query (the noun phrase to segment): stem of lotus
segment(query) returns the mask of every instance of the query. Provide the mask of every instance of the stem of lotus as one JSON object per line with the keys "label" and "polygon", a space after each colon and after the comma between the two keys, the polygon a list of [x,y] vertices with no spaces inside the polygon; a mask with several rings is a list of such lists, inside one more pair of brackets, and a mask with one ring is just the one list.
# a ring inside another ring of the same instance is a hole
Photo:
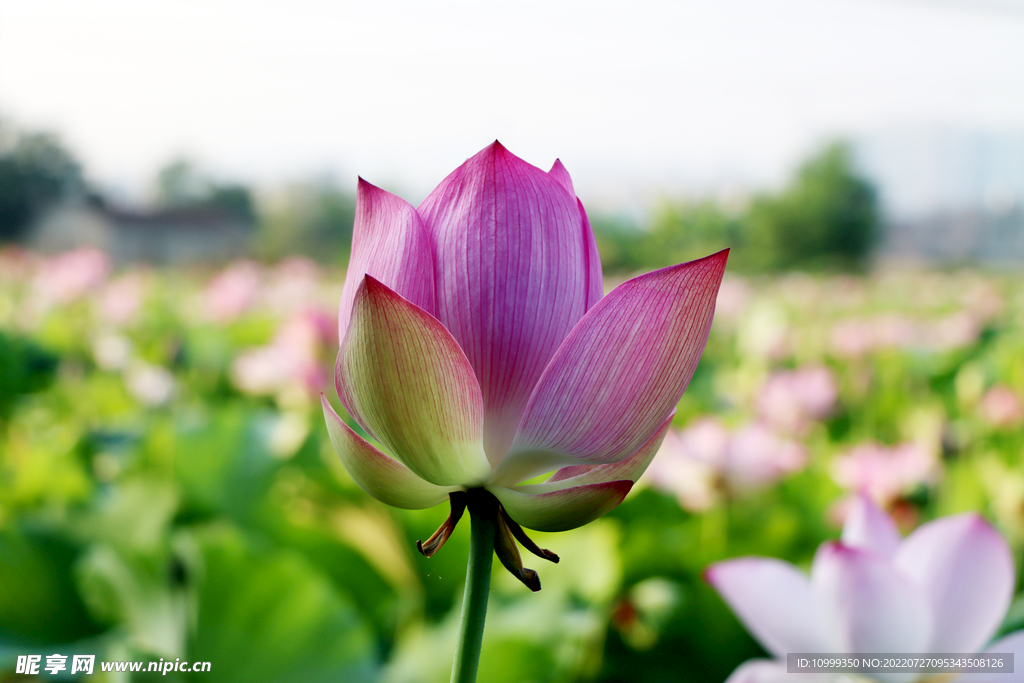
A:
{"label": "stem of lotus", "polygon": [[488,492],[478,489],[470,492],[468,507],[471,519],[471,535],[467,574],[460,626],[451,679],[451,683],[475,683],[480,655],[489,594],[492,561],[494,550],[497,516],[497,502]]}

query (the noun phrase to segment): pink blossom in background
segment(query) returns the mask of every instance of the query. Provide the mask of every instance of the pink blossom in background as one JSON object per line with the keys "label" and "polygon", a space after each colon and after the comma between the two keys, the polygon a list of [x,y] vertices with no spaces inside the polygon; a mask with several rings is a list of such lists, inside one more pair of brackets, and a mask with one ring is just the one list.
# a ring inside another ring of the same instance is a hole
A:
{"label": "pink blossom in background", "polygon": [[240,260],[231,264],[209,281],[203,295],[203,308],[208,319],[221,324],[231,322],[251,307],[256,301],[261,283],[261,271],[256,263],[246,260]]}
{"label": "pink blossom in background", "polygon": [[35,266],[36,257],[20,247],[9,245],[0,247],[0,281],[19,282],[27,278]]}
{"label": "pink blossom in background", "polygon": [[132,344],[126,337],[114,333],[106,332],[98,335],[92,342],[93,359],[100,369],[110,371],[124,369],[133,356]]}
{"label": "pink blossom in background", "polygon": [[851,492],[867,494],[878,505],[889,507],[920,484],[929,485],[937,482],[941,473],[940,463],[935,453],[914,442],[906,442],[890,447],[874,442],[859,445],[836,457],[833,462],[833,477],[838,484]]}
{"label": "pink blossom in background", "polygon": [[33,282],[34,289],[44,300],[61,304],[66,304],[93,292],[102,284],[110,272],[111,266],[109,258],[103,251],[90,247],[84,247],[47,258],[40,264]]}
{"label": "pink blossom in background", "polygon": [[706,511],[720,500],[722,492],[722,473],[730,438],[730,431],[716,418],[707,417],[699,419],[682,431],[671,429],[667,431],[657,456],[648,468],[641,481],[659,490],[675,495],[680,507],[693,512]]}
{"label": "pink blossom in background", "polygon": [[991,425],[998,428],[1011,428],[1020,426],[1024,421],[1024,403],[1016,392],[1004,385],[997,385],[990,388],[983,396],[980,406],[981,415]]}
{"label": "pink blossom in background", "polygon": [[143,275],[134,270],[108,282],[104,288],[99,301],[99,309],[100,317],[105,321],[117,326],[125,325],[132,320],[141,307],[147,288],[147,282]]}
{"label": "pink blossom in background", "polygon": [[135,360],[129,365],[124,374],[125,384],[130,394],[146,406],[155,407],[165,404],[172,398],[176,387],[176,383],[173,374],[166,368],[139,360]]}
{"label": "pink blossom in background", "polygon": [[779,436],[763,425],[752,423],[732,432],[715,418],[707,417],[698,420],[682,431],[669,430],[655,459],[643,480],[656,488],[676,496],[681,507],[694,512],[705,511],[724,497],[744,495],[765,487],[804,467],[807,460],[806,450],[800,443]]}
{"label": "pink blossom in background", "polygon": [[[302,257],[290,257],[277,264],[268,274],[267,281],[262,292],[261,299],[271,310],[282,313],[293,311],[297,308],[304,308],[316,306],[320,288],[320,270],[318,265],[310,259]],[[333,299],[329,302],[322,302],[333,307]]]}
{"label": "pink blossom in background", "polygon": [[802,444],[779,435],[760,423],[751,423],[733,433],[730,443],[725,471],[725,478],[729,490],[738,493],[745,493],[762,488],[804,468],[807,463],[807,452]]}
{"label": "pink blossom in background", "polygon": [[[704,577],[774,659],[755,659],[738,666],[727,683],[838,683],[851,677],[847,674],[787,674],[787,653],[1014,653],[1016,674],[966,674],[942,677],[952,683],[1013,683],[1021,681],[1020,662],[1024,660],[1024,632],[1015,633],[989,645],[1011,602],[1015,580],[1014,562],[1008,544],[990,524],[973,512],[927,522],[903,540],[891,519],[866,496],[858,496],[852,505],[839,541],[822,543],[815,555],[809,578],[803,571],[778,559],[749,556],[717,563],[708,568]],[[876,679],[888,683],[909,683],[930,677],[908,674],[876,674]]]}
{"label": "pink blossom in background", "polygon": [[835,356],[843,358],[857,358],[865,355],[874,348],[874,334],[869,322],[857,319],[847,319],[833,325],[830,335],[830,349]]}
{"label": "pink blossom in background", "polygon": [[762,386],[756,401],[758,416],[778,432],[794,436],[803,436],[808,432],[813,423],[829,416],[834,408],[838,393],[837,383],[832,372],[825,366],[806,366],[796,370],[772,373]]}
{"label": "pink blossom in background", "polygon": [[982,327],[982,318],[977,312],[961,311],[932,319],[919,320],[899,313],[887,313],[868,318],[852,318],[839,321],[832,326],[830,337],[830,349],[837,357],[856,358],[883,349],[948,351],[975,343],[980,335]]}
{"label": "pink blossom in background", "polygon": [[741,278],[733,276],[728,276],[723,279],[716,302],[716,320],[734,323],[746,311],[752,296],[751,288],[747,281]]}
{"label": "pink blossom in background", "polygon": [[325,371],[323,359],[326,350],[333,347],[335,340],[335,320],[322,312],[309,310],[293,315],[282,322],[270,344],[245,351],[233,361],[231,371],[232,383],[242,392],[257,395],[271,395],[294,389],[312,399],[327,386],[328,375]]}
{"label": "pink blossom in background", "polygon": [[978,278],[962,289],[960,299],[965,309],[972,312],[982,320],[990,320],[1000,313],[1006,306],[1003,295],[992,282]]}
{"label": "pink blossom in background", "polygon": [[924,345],[932,349],[940,351],[947,351],[968,346],[976,342],[980,336],[982,329],[982,321],[976,312],[962,311],[934,320],[926,329],[924,335]]}

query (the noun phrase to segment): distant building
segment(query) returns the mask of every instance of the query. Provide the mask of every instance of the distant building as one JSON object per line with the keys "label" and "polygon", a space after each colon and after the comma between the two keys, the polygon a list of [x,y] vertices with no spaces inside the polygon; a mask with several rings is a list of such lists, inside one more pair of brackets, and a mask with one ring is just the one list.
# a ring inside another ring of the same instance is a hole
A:
{"label": "distant building", "polygon": [[1018,209],[996,215],[982,210],[938,213],[931,216],[889,222],[884,229],[877,253],[882,260],[912,260],[953,265],[980,264],[999,265],[1019,264],[1024,261],[1024,212]]}
{"label": "distant building", "polygon": [[177,264],[226,260],[246,253],[254,227],[251,221],[243,219],[229,211],[215,208],[178,208],[149,211],[137,211],[106,207],[86,202],[56,206],[42,216],[30,230],[26,242],[30,248],[52,253],[82,246],[94,246],[107,252],[116,263],[143,262],[158,264]]}
{"label": "distant building", "polygon": [[948,264],[984,263],[991,264],[1024,262],[1024,132],[975,131],[937,126],[902,126],[863,136],[854,147],[859,168],[878,186],[885,222],[877,255],[882,259],[909,259]]}

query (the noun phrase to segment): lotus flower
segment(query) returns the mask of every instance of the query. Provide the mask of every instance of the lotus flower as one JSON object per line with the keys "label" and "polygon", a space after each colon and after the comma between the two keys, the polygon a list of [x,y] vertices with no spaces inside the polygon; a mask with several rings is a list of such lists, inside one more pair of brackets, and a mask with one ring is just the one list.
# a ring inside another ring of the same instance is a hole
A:
{"label": "lotus flower", "polygon": [[[787,653],[975,653],[981,650],[997,629],[1010,603],[1015,582],[1014,563],[1007,543],[983,518],[972,513],[948,517],[924,524],[902,541],[892,520],[866,496],[860,496],[848,515],[840,541],[822,544],[815,556],[809,577],[791,565],[775,559],[752,557],[726,561],[710,566],[705,575],[753,635],[775,659],[745,662],[730,676],[729,683],[757,683],[838,680],[842,675],[814,674],[787,674]],[[1024,661],[1024,631],[994,642],[987,652],[1015,654],[1015,667]],[[956,683],[1019,681],[1021,674],[983,674],[960,675]],[[879,680],[908,681],[918,678],[912,674],[878,674]]]}
{"label": "lotus flower", "polygon": [[761,424],[751,423],[732,433],[716,418],[705,417],[698,420],[681,432],[668,430],[658,456],[645,475],[655,488],[675,494],[682,508],[696,512],[707,510],[724,497],[738,497],[765,487],[805,466],[807,459],[805,448],[797,442],[778,436]]}
{"label": "lotus flower", "polygon": [[[633,278],[602,298],[603,280],[595,239],[567,172],[558,160],[548,173],[517,158],[496,142],[457,168],[416,208],[360,179],[351,259],[341,299],[336,384],[339,397],[353,419],[382,446],[380,450],[347,426],[323,399],[331,440],[352,478],[375,499],[400,508],[425,509],[451,499],[450,519],[420,549],[429,556],[445,541],[474,492],[485,491],[500,500],[499,558],[533,589],[535,576],[523,572],[511,536],[544,557],[555,557],[531,545],[519,525],[543,531],[567,530],[586,524],[618,505],[655,454],[676,406],[695,369],[707,339],[727,252]],[[557,469],[545,483],[521,485],[523,481]]]}
{"label": "lotus flower", "polygon": [[934,484],[941,475],[941,464],[934,453],[916,442],[909,441],[890,447],[874,442],[863,443],[836,457],[833,463],[833,478],[840,486],[855,492],[868,494],[876,503],[885,507],[891,507],[904,495],[920,484]]}
{"label": "lotus flower", "polygon": [[834,376],[826,366],[814,365],[794,370],[777,372],[768,377],[757,396],[757,412],[772,428],[783,434],[794,436],[806,436],[814,422],[828,417],[833,409],[839,393]]}

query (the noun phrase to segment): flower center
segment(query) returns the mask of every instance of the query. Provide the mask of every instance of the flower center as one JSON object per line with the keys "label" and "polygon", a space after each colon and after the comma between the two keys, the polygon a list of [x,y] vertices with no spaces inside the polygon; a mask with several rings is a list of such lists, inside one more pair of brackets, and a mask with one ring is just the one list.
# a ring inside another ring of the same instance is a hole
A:
{"label": "flower center", "polygon": [[537,556],[555,563],[559,561],[558,555],[548,550],[540,548],[508,514],[494,495],[481,487],[468,490],[449,493],[450,513],[444,523],[425,541],[417,541],[417,548],[428,559],[441,548],[451,535],[467,507],[471,516],[489,519],[495,523],[494,549],[504,567],[534,592],[539,591],[541,587],[537,571],[523,566],[517,542]]}

